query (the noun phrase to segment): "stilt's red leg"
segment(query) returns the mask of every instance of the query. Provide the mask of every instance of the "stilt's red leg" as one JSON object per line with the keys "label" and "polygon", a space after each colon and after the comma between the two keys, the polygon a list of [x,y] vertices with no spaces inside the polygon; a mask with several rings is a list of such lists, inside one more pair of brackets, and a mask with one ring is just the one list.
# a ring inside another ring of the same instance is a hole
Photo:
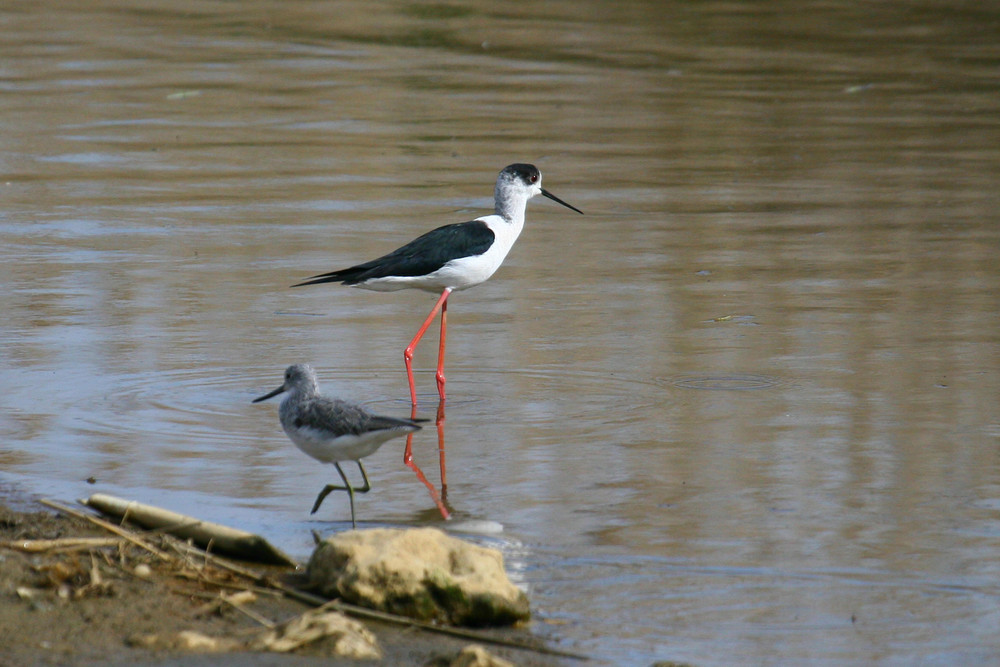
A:
{"label": "stilt's red leg", "polygon": [[439,311],[441,312],[441,324],[438,365],[436,377],[440,400],[437,413],[436,425],[438,433],[439,460],[442,482],[440,496],[413,460],[412,449],[413,432],[408,435],[404,452],[404,464],[411,468],[426,487],[444,519],[450,519],[450,513],[445,504],[447,489],[443,425],[444,421],[445,379],[443,368],[446,342],[447,314],[447,300],[452,290],[446,288],[413,339],[404,351],[404,356],[411,396],[411,418],[416,418],[417,410],[416,390],[412,370],[412,359],[415,348]]}
{"label": "stilt's red leg", "polygon": [[[437,422],[442,471],[442,488],[440,496],[417,464],[413,461],[412,446],[413,433],[408,434],[404,456],[404,464],[415,472],[417,477],[426,487],[433,501],[437,506],[444,520],[450,520],[450,513],[445,504],[446,498],[446,485],[443,479],[444,471],[443,446],[443,432],[442,428],[443,418],[443,401],[439,406]],[[411,419],[415,419],[417,413],[416,404],[411,407]]]}
{"label": "stilt's red leg", "polygon": [[447,494],[446,462],[444,429],[445,415],[445,403],[443,398],[439,403],[435,422],[438,438],[440,475],[441,479],[441,496],[442,500],[447,500]]}
{"label": "stilt's red leg", "polygon": [[[410,466],[412,462],[412,443],[414,432],[412,432],[407,435],[404,453],[404,465]],[[417,411],[417,407],[414,402],[411,407],[411,419],[416,419]]]}
{"label": "stilt's red leg", "polygon": [[411,404],[415,406],[417,404],[416,391],[412,370],[412,360],[415,348],[438,312],[442,309],[448,298],[452,290],[451,288],[445,288],[435,305],[414,337],[404,351],[404,362],[406,367],[411,397]]}
{"label": "stilt's red leg", "polygon": [[447,298],[442,302],[440,322],[440,334],[438,363],[436,375],[436,380],[441,403],[445,400],[445,385],[446,381],[444,373],[444,364],[446,340],[447,318]]}

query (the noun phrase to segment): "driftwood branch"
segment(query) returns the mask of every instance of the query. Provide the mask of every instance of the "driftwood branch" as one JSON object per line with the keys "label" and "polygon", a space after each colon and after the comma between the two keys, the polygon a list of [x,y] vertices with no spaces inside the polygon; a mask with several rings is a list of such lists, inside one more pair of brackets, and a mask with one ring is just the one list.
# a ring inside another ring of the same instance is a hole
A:
{"label": "driftwood branch", "polygon": [[201,520],[157,507],[104,494],[95,494],[80,502],[103,513],[136,523],[148,529],[160,530],[184,539],[190,539],[200,546],[233,556],[246,560],[276,565],[295,566],[296,562],[258,535],[218,524]]}

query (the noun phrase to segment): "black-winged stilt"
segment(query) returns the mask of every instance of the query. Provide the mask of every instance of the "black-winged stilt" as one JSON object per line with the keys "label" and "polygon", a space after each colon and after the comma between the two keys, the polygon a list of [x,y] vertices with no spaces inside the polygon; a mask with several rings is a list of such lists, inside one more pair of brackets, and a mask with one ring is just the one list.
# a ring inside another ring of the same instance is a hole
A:
{"label": "black-winged stilt", "polygon": [[[283,384],[272,392],[254,399],[253,403],[263,401],[283,392],[289,393],[282,401],[279,409],[280,421],[285,432],[294,444],[307,455],[321,462],[333,463],[344,482],[344,486],[328,485],[318,494],[311,513],[316,513],[325,497],[334,490],[347,490],[350,500],[352,527],[356,527],[354,501],[354,492],[365,493],[372,489],[361,459],[374,453],[385,442],[393,438],[404,436],[422,428],[415,420],[390,418],[371,414],[359,406],[319,394],[318,382],[314,371],[309,365],[297,364],[286,368]],[[356,461],[362,473],[364,487],[354,489],[338,462],[350,460]]]}
{"label": "black-winged stilt", "polygon": [[432,310],[404,351],[404,358],[413,406],[417,401],[412,369],[412,359],[415,348],[439,311],[441,315],[441,328],[436,379],[440,399],[445,400],[444,360],[448,296],[454,291],[467,289],[486,281],[500,266],[522,230],[528,200],[539,194],[582,214],[580,210],[563,201],[541,187],[541,173],[534,165],[518,163],[507,166],[499,173],[495,188],[495,212],[472,221],[445,225],[430,231],[392,252],[377,259],[348,268],[314,276],[293,286],[338,282],[360,288],[378,291],[391,291],[412,288],[441,293]]}

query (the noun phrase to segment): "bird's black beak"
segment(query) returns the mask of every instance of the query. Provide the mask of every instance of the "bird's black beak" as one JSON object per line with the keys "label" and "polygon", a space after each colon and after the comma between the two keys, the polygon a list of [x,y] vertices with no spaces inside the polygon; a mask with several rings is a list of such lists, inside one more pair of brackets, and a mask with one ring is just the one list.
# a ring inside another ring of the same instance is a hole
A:
{"label": "bird's black beak", "polygon": [[257,403],[266,400],[283,392],[286,390],[286,387],[283,385],[265,395],[259,397],[253,400],[252,403]]}
{"label": "bird's black beak", "polygon": [[583,214],[583,212],[575,207],[560,199],[551,193],[545,190],[546,189],[541,189],[541,194],[546,197],[564,206],[581,214]]}

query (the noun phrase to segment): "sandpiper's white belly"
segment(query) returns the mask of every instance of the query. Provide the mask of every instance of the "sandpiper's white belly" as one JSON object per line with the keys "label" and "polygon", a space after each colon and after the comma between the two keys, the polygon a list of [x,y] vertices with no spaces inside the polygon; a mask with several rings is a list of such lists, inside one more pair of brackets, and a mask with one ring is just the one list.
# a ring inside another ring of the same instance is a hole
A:
{"label": "sandpiper's white belly", "polygon": [[288,436],[299,449],[312,458],[327,463],[352,460],[359,460],[372,454],[387,440],[401,435],[398,430],[383,430],[357,435],[342,435],[334,438],[329,431],[304,426],[299,428],[293,427],[284,429]]}

